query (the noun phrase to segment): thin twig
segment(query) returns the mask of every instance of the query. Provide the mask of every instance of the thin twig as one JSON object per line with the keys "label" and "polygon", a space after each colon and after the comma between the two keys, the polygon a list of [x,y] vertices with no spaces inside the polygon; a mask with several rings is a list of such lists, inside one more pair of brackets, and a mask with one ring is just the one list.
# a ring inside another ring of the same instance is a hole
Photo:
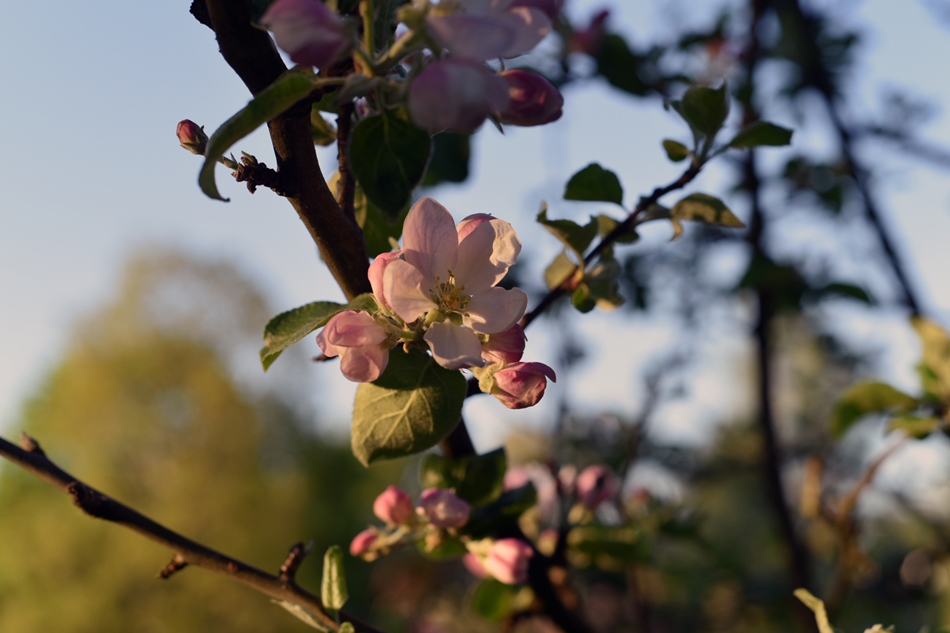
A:
{"label": "thin twig", "polygon": [[[222,574],[277,600],[290,602],[305,608],[331,630],[337,630],[339,625],[324,610],[319,597],[300,587],[290,579],[286,580],[263,571],[239,560],[230,557],[177,533],[89,486],[60,468],[46,456],[33,439],[26,437],[20,442],[29,448],[25,450],[0,437],[0,455],[51,485],[70,495],[76,504],[87,514],[125,527],[173,551],[176,557],[159,574],[165,577],[189,564]],[[374,626],[343,615],[344,620],[352,622],[357,631],[380,633]]]}

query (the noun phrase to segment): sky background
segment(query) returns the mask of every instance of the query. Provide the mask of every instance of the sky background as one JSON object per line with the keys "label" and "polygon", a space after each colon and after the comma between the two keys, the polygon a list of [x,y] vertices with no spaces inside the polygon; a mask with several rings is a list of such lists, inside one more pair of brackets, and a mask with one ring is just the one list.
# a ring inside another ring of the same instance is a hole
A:
{"label": "sky background", "polygon": [[[200,159],[181,150],[173,132],[179,119],[190,118],[212,130],[247,102],[248,92],[218,54],[212,32],[189,16],[187,1],[150,3],[56,2],[44,6],[43,16],[29,3],[5,3],[8,30],[0,41],[0,306],[0,428],[11,432],[22,404],[65,351],[73,324],[110,298],[126,257],[148,245],[172,245],[203,256],[229,258],[261,285],[277,313],[311,301],[342,299],[291,206],[265,189],[251,196],[218,168],[219,185],[230,204],[209,200],[196,187]],[[542,199],[550,204],[550,216],[581,220],[601,207],[560,200],[565,180],[593,160],[617,172],[625,186],[625,204],[677,176],[680,168],[666,161],[659,144],[666,137],[685,139],[685,129],[655,101],[634,100],[597,81],[568,87],[563,119],[542,128],[507,128],[505,136],[487,128],[475,138],[472,178],[465,184],[430,191],[458,218],[486,211],[510,221],[523,237],[526,272],[538,282],[543,265],[560,250],[555,240],[534,228],[533,218]],[[512,413],[490,398],[470,399],[464,412],[480,449],[496,446],[511,429],[544,427],[567,392],[572,403],[630,415],[639,407],[639,371],[677,335],[669,323],[620,311],[569,317],[569,325],[586,343],[588,358],[568,379],[550,387],[543,403],[534,409]],[[848,103],[858,115],[879,111],[881,93],[890,87],[905,89],[935,105],[935,114],[922,135],[930,142],[950,147],[950,119],[940,104],[950,104],[950,87],[943,64],[950,52],[950,31],[922,1],[834,2],[835,11],[866,33]],[[930,315],[950,326],[950,181],[946,173],[884,153],[873,157],[882,175],[873,183]],[[744,399],[741,375],[747,352],[744,331],[722,332],[704,344],[689,398],[662,409],[654,433],[670,441],[701,442],[703,422],[729,416]],[[640,45],[681,31],[684,25],[703,26],[717,13],[718,3],[678,0],[625,0],[617,3],[567,0],[568,14],[586,19],[595,9],[612,4],[612,27]],[[880,375],[910,390],[920,346],[898,312],[870,318],[856,314],[845,322],[849,339],[883,345]],[[319,426],[338,434],[346,431],[355,386],[342,378],[335,363],[315,364],[296,365],[309,381]],[[796,145],[820,149],[827,143],[818,120],[797,121],[792,113],[776,113],[771,120],[796,129]],[[526,359],[553,363],[559,332],[543,326],[530,329]],[[834,248],[823,227],[790,219],[783,229],[790,244],[800,239]],[[710,169],[689,189],[727,196],[724,170]],[[236,147],[274,165],[267,138],[259,131]],[[718,276],[740,276],[745,261],[739,251],[714,263]],[[643,231],[646,246],[665,244],[671,232],[666,225]],[[334,169],[335,149],[319,154],[325,171]],[[255,373],[251,381],[280,381],[280,373]],[[305,340],[307,355],[318,352],[312,336]],[[737,202],[733,209],[743,218],[746,210]]]}

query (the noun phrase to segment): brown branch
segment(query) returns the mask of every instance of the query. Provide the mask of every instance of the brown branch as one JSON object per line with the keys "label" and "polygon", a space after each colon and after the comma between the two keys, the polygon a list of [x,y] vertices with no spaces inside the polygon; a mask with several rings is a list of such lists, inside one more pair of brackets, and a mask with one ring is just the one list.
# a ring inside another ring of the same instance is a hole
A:
{"label": "brown branch", "polygon": [[[322,175],[314,147],[310,125],[311,103],[304,100],[269,122],[268,127],[277,160],[277,169],[287,188],[294,192],[288,198],[317,245],[323,260],[348,299],[371,290],[367,276],[368,262],[362,232],[354,220],[341,210]],[[207,9],[222,55],[253,94],[258,94],[282,74],[286,69],[269,35],[251,24],[248,2],[229,0],[206,0]]]}
{"label": "brown branch", "polygon": [[241,163],[232,174],[236,182],[246,182],[249,193],[254,194],[257,188],[261,186],[271,189],[279,196],[288,197],[293,193],[287,189],[287,184],[281,173],[270,168],[264,163],[260,162],[253,156],[245,154],[241,159]]}
{"label": "brown branch", "polygon": [[188,564],[182,556],[176,553],[168,564],[158,573],[158,577],[162,579],[167,579],[177,572],[185,568]]}
{"label": "brown branch", "polygon": [[[604,250],[612,245],[618,239],[634,228],[638,216],[644,211],[657,203],[660,198],[670,192],[683,188],[699,174],[702,168],[702,164],[693,164],[676,180],[665,186],[655,188],[649,196],[641,199],[631,213],[602,239],[584,258],[585,267],[593,262]],[[564,284],[549,291],[535,307],[522,318],[520,325],[525,328],[541,315],[546,309],[558,299],[566,294],[570,289],[568,284]],[[577,266],[568,278],[569,280],[577,270]]]}
{"label": "brown branch", "polygon": [[356,222],[354,205],[355,199],[356,181],[349,164],[349,141],[352,129],[352,123],[355,107],[352,101],[340,106],[340,112],[337,118],[337,132],[338,164],[340,177],[338,193],[338,201],[345,215]]}
{"label": "brown branch", "polygon": [[[173,551],[175,556],[159,575],[166,578],[186,565],[191,565],[222,574],[274,599],[293,603],[305,608],[332,631],[338,628],[336,621],[325,612],[319,597],[300,587],[290,578],[275,576],[219,552],[179,534],[87,485],[60,468],[46,456],[35,441],[24,435],[21,441],[23,449],[0,437],[0,455],[51,485],[70,495],[74,501],[86,514],[127,528]],[[374,626],[343,615],[344,620],[351,621],[358,632],[381,633]]]}

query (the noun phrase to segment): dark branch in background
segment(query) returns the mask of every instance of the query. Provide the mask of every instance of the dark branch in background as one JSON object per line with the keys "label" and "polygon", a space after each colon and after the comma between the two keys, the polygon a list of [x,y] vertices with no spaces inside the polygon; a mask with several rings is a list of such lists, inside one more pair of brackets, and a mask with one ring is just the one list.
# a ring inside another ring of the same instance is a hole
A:
{"label": "dark branch in background", "polygon": [[[701,171],[702,165],[693,164],[675,181],[665,186],[654,189],[650,196],[641,199],[631,213],[599,242],[584,259],[585,266],[591,264],[604,250],[612,245],[619,238],[633,229],[638,216],[644,211],[657,203],[660,198],[668,193],[682,188],[694,179]],[[552,304],[570,291],[566,283],[549,291],[534,309],[524,315],[520,323],[522,327],[526,328]]]}
{"label": "dark branch in background", "polygon": [[[352,216],[348,217],[341,209],[322,175],[314,147],[310,122],[311,102],[304,100],[269,122],[268,127],[276,156],[278,171],[287,190],[294,192],[288,198],[318,246],[322,258],[347,298],[371,291],[367,276],[368,263],[362,232]],[[217,38],[221,54],[253,94],[259,94],[287,69],[267,33],[252,26],[248,3],[242,1],[206,0],[207,13]]]}
{"label": "dark branch in background", "polygon": [[[61,469],[47,457],[36,441],[23,434],[23,449],[0,437],[0,455],[34,475],[71,496],[75,504],[88,515],[125,527],[173,551],[175,555],[171,562],[159,573],[159,577],[166,578],[188,565],[200,567],[225,575],[274,599],[289,602],[304,607],[326,626],[334,631],[338,626],[335,620],[327,615],[319,598],[296,584],[291,574],[285,573],[284,568],[296,569],[291,562],[285,562],[280,576],[274,576],[236,559],[227,556],[177,533],[87,485]],[[380,633],[375,627],[344,615],[343,620],[352,622],[357,631]]]}

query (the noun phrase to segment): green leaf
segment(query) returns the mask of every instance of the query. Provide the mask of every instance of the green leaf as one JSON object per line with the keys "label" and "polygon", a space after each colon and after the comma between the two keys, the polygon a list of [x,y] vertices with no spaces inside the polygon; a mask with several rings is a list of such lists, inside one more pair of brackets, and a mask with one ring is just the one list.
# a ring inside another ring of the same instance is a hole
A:
{"label": "green leaf", "polygon": [[620,265],[613,256],[612,249],[605,249],[601,255],[600,262],[586,273],[583,286],[587,289],[587,300],[594,302],[595,306],[606,311],[612,310],[625,302],[619,293],[619,279],[623,271]]}
{"label": "green leaf", "polygon": [[729,97],[725,81],[719,89],[714,89],[701,86],[695,86],[688,89],[680,102],[680,112],[684,119],[697,131],[709,138],[714,138],[723,125],[729,113]]}
{"label": "green leaf", "polygon": [[928,394],[942,402],[950,401],[950,338],[945,330],[934,322],[920,317],[913,319],[912,323],[923,344],[923,357],[920,372],[924,391]]}
{"label": "green leaf", "polygon": [[[621,223],[607,214],[600,214],[595,217],[598,223],[598,230],[597,235],[602,238],[606,237],[610,233]],[[628,230],[626,230],[614,239],[614,243],[629,244],[636,242],[639,238],[639,236],[633,227]]]}
{"label": "green leaf", "polygon": [[222,124],[209,138],[204,163],[199,174],[199,187],[209,198],[228,201],[220,195],[216,186],[214,172],[217,161],[237,142],[250,134],[260,126],[288,109],[310,93],[313,88],[314,77],[311,72],[294,69],[284,73],[271,85],[255,97],[241,110]]}
{"label": "green leaf", "polygon": [[264,331],[264,346],[260,351],[260,357],[264,370],[267,370],[286,348],[302,339],[317,329],[324,326],[335,314],[347,310],[375,312],[379,307],[373,295],[368,293],[359,296],[347,304],[323,301],[315,302],[296,308],[273,317],[267,324]]}
{"label": "green leaf", "polygon": [[536,219],[541,224],[553,235],[576,254],[578,261],[583,261],[583,255],[597,234],[598,230],[598,221],[593,218],[586,225],[582,226],[570,220],[548,220],[546,206],[543,206]]}
{"label": "green leaf", "polygon": [[328,146],[337,141],[337,132],[336,127],[321,115],[321,111],[316,103],[314,104],[311,111],[311,132],[315,144],[321,146]]}
{"label": "green leaf", "polygon": [[596,299],[592,297],[590,289],[586,283],[580,283],[571,295],[571,305],[580,312],[585,314],[590,312],[597,306]]}
{"label": "green leaf", "polygon": [[353,131],[349,149],[352,169],[369,200],[391,218],[395,218],[410,200],[412,192],[420,182],[425,172],[432,145],[429,134],[408,122],[390,114],[382,114],[368,117],[359,122]]}
{"label": "green leaf", "polygon": [[723,202],[716,197],[700,193],[694,193],[679,201],[670,211],[671,220],[674,226],[674,239],[680,236],[683,230],[680,221],[686,220],[697,221],[724,226],[741,228],[745,226],[726,206]]}
{"label": "green leaf", "polygon": [[824,603],[805,589],[799,588],[793,592],[796,597],[815,613],[816,622],[820,633],[835,633],[830,625]]}
{"label": "green leaf", "polygon": [[471,153],[470,135],[461,133],[449,132],[440,132],[433,137],[433,153],[421,186],[430,187],[445,182],[460,183],[465,181],[469,175],[469,165]]}
{"label": "green leaf", "polygon": [[305,608],[292,602],[281,600],[272,600],[272,602],[280,606],[300,620],[312,627],[324,632],[329,633],[330,629],[322,623],[316,619],[312,612]]}
{"label": "green leaf", "polygon": [[504,584],[492,577],[481,582],[473,593],[471,601],[472,608],[478,615],[493,621],[499,621],[505,618],[511,611],[514,600],[521,587]]}
{"label": "green leaf", "polygon": [[840,297],[853,299],[870,305],[874,303],[869,294],[862,288],[856,285],[841,283],[831,283],[823,287],[815,289],[815,294],[822,298],[827,297]]}
{"label": "green leaf", "polygon": [[537,503],[537,493],[532,483],[528,483],[523,486],[503,492],[498,498],[488,504],[473,508],[468,522],[463,529],[464,533],[476,539],[490,536],[499,527],[517,520],[520,515]]}
{"label": "green leaf", "polygon": [[343,563],[343,551],[338,545],[333,545],[325,552],[321,588],[321,600],[327,609],[338,611],[343,607],[348,598],[348,594]]}
{"label": "green leaf", "polygon": [[623,190],[618,177],[614,172],[605,169],[595,162],[591,164],[574,174],[568,182],[565,189],[564,199],[568,200],[612,202],[622,206]]}
{"label": "green leaf", "polygon": [[784,146],[789,145],[794,131],[763,121],[759,121],[752,124],[741,131],[730,141],[729,146],[736,148],[743,148],[763,146]]}
{"label": "green leaf", "polygon": [[674,162],[679,162],[687,159],[690,155],[688,148],[682,144],[676,141],[668,139],[662,141],[663,147],[669,159]]}
{"label": "green leaf", "polygon": [[914,408],[919,404],[916,399],[898,390],[887,384],[879,382],[866,382],[853,385],[839,398],[831,419],[831,432],[834,437],[840,437],[859,419],[868,414],[889,411],[906,412]]}
{"label": "green leaf", "polygon": [[597,71],[613,86],[628,93],[639,96],[646,96],[649,92],[649,88],[640,77],[638,71],[643,64],[644,58],[632,52],[626,42],[620,35],[611,34],[605,37],[597,56]]}
{"label": "green leaf", "polygon": [[888,425],[888,430],[899,430],[903,431],[909,436],[918,439],[923,439],[941,427],[944,423],[939,418],[933,417],[907,416],[903,416],[891,420]]}
{"label": "green leaf", "polygon": [[500,448],[485,454],[453,459],[437,455],[427,455],[423,461],[421,469],[421,480],[423,487],[454,489],[456,494],[474,506],[484,505],[496,499],[504,490],[504,477],[508,466],[504,448]]}
{"label": "green leaf", "polygon": [[445,437],[459,421],[467,387],[466,381],[460,372],[442,368],[427,354],[417,349],[406,353],[398,347],[390,351],[389,363],[383,375],[374,383],[361,383],[357,390],[353,416],[352,447],[355,455],[365,466],[380,459],[395,458],[420,452],[433,446]]}
{"label": "green leaf", "polygon": [[558,287],[568,279],[573,276],[578,269],[577,265],[567,256],[566,251],[562,251],[545,270],[544,277],[548,289],[551,290]]}
{"label": "green leaf", "polygon": [[596,560],[600,555],[625,562],[644,561],[649,559],[650,550],[648,544],[644,539],[640,529],[630,526],[612,526],[590,525],[573,528],[568,534],[567,539],[568,546],[575,550],[592,556]]}

